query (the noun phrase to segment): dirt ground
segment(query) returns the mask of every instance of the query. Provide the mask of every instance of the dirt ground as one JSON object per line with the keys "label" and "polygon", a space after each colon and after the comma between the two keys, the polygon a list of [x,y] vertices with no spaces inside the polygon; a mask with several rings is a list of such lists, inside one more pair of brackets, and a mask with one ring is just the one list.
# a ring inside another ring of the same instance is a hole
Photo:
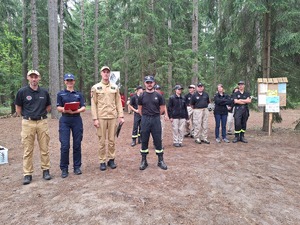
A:
{"label": "dirt ground", "polygon": [[[118,166],[115,170],[100,171],[97,155],[97,138],[91,119],[90,111],[83,113],[84,127],[82,175],[77,176],[72,173],[72,162],[69,178],[61,179],[59,166],[60,144],[58,140],[58,120],[49,119],[50,133],[51,173],[53,180],[43,181],[40,166],[39,151],[36,145],[34,156],[34,171],[32,184],[22,186],[22,151],[20,138],[21,126],[21,118],[12,118],[0,119],[0,145],[9,148],[9,163],[0,165],[0,191],[1,197],[0,206],[1,224],[206,224],[300,224],[300,133],[293,130],[295,121],[300,118],[300,110],[282,110],[283,123],[273,125],[274,132],[271,137],[260,130],[262,123],[262,112],[251,112],[246,135],[249,144],[239,143],[216,143],[213,132],[214,128],[214,120],[211,112],[209,122],[210,127],[209,134],[210,145],[204,144],[198,145],[190,138],[184,139],[184,147],[176,148],[172,146],[171,124],[167,122],[164,136],[165,160],[169,170],[161,170],[157,165],[157,159],[151,142],[148,159],[149,167],[143,171],[139,170],[140,159],[139,146],[130,147],[133,115],[125,113],[125,123],[117,142],[116,162]],[[228,136],[232,140],[234,136]]]}

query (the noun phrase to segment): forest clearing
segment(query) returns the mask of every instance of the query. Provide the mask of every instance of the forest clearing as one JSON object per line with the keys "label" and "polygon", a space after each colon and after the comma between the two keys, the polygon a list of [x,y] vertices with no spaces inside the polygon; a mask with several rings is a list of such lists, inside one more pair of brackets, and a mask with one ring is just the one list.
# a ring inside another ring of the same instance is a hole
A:
{"label": "forest clearing", "polygon": [[161,170],[157,165],[157,158],[151,143],[149,147],[149,167],[143,171],[139,170],[140,159],[139,146],[130,147],[133,115],[125,113],[125,122],[117,142],[116,162],[118,166],[115,170],[100,171],[97,153],[97,138],[89,110],[82,114],[84,126],[82,175],[77,176],[72,173],[65,180],[60,177],[59,161],[60,155],[60,145],[58,137],[58,120],[49,118],[51,170],[52,180],[46,181],[42,179],[38,146],[34,149],[34,171],[32,184],[22,186],[22,159],[23,151],[21,145],[21,117],[0,119],[0,145],[7,147],[9,154],[9,163],[0,165],[1,200],[0,204],[1,224],[221,224],[299,224],[300,220],[300,153],[300,132],[294,130],[294,122],[299,118],[300,110],[281,110],[282,123],[273,125],[273,132],[271,137],[260,130],[262,123],[262,113],[251,111],[246,134],[249,143],[215,143],[213,132],[215,122],[211,111],[209,118],[209,139],[212,143],[197,145],[192,138],[185,138],[181,149],[172,146],[172,135],[170,122],[166,122],[166,129],[163,142],[165,150],[165,160],[169,170]]}

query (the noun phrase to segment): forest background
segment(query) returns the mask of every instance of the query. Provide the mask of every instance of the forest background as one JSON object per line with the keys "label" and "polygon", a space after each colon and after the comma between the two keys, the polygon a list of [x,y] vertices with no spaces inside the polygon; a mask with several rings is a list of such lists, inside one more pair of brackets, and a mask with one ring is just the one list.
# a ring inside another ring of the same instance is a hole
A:
{"label": "forest background", "polygon": [[216,90],[216,85],[221,82],[229,94],[239,80],[245,80],[247,90],[257,97],[257,78],[266,77],[287,77],[289,82],[287,86],[287,103],[290,108],[299,103],[300,28],[298,23],[300,19],[300,5],[298,0],[169,0],[162,1],[148,0],[97,0],[93,1],[85,0],[50,0],[46,1],[26,0],[5,0],[0,2],[0,83],[0,106],[8,108],[13,113],[15,95],[19,88],[27,84],[26,75],[27,71],[33,68],[38,70],[42,75],[41,85],[49,89],[53,104],[52,117],[58,117],[55,105],[57,92],[63,88],[63,74],[67,72],[74,74],[77,78],[76,87],[85,94],[87,103],[91,102],[89,96],[91,86],[99,81],[99,66],[108,65],[112,70],[121,72],[121,92],[127,97],[138,84],[142,84],[144,75],[154,75],[157,82],[164,90],[166,98],[172,93],[172,87],[176,84],[182,84],[185,88],[191,83],[196,84],[200,81],[204,83],[211,98]]}

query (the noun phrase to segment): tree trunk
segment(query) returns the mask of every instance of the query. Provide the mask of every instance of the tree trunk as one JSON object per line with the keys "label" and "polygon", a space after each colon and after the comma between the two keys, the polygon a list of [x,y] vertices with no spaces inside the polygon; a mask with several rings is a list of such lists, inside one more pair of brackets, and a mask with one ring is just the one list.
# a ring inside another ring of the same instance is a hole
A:
{"label": "tree trunk", "polygon": [[[153,50],[151,50],[149,55],[148,64],[148,70],[149,74],[155,75],[156,73],[155,56]],[[153,48],[154,50],[155,40],[155,30],[153,26],[151,25],[149,25],[148,30],[148,43],[150,47],[150,49]],[[149,12],[152,14],[154,14],[154,4],[155,4],[154,0],[149,0]],[[152,46],[154,47],[151,47]]]}
{"label": "tree trunk", "polygon": [[[168,43],[169,55],[168,72],[168,92],[170,96],[172,92],[172,66],[173,68],[172,59],[172,39],[170,35],[169,34],[168,36]],[[172,21],[169,17],[168,22],[168,31],[169,31],[168,33],[170,34],[172,29]],[[170,11],[170,7],[169,6],[169,11]],[[168,13],[172,14],[171,13],[171,12]]]}
{"label": "tree trunk", "polygon": [[80,67],[79,72],[80,70],[79,77],[79,89],[83,94],[83,77],[82,77],[84,73],[84,65],[83,67],[84,59],[84,46],[85,41],[84,24],[84,0],[81,0],[81,41],[82,39],[81,59]]}
{"label": "tree trunk", "polygon": [[64,55],[63,51],[64,45],[63,46],[64,35],[64,28],[63,23],[64,25],[64,19],[63,15],[64,11],[64,0],[60,0],[60,15],[59,13],[60,19],[60,25],[59,29],[60,33],[60,52],[60,60],[59,75],[59,79],[60,89],[62,90],[64,87],[64,82],[63,78],[64,72],[64,59],[63,61]]}
{"label": "tree trunk", "polygon": [[57,5],[57,0],[49,0],[48,3],[48,7],[49,29],[49,89],[51,100],[51,107],[52,105],[51,116],[53,118],[59,118],[59,114],[57,109],[56,106],[56,96],[59,91],[59,78],[58,57],[58,25],[57,16],[58,12]]}
{"label": "tree trunk", "polygon": [[[128,105],[126,104],[128,97],[128,54],[129,44],[129,40],[128,35],[125,35],[124,45],[125,49],[124,60],[125,66],[124,70],[125,76],[124,95],[125,97],[125,111],[128,112]],[[127,32],[129,28],[128,23],[129,22],[125,22],[125,27],[124,27]]]}
{"label": "tree trunk", "polygon": [[31,0],[31,21],[32,45],[32,55],[33,69],[38,70],[39,68],[38,48],[38,43],[37,26],[37,17],[36,4],[36,0]]}
{"label": "tree trunk", "polygon": [[99,72],[98,59],[98,24],[99,6],[99,1],[97,0],[95,0],[95,17],[94,34],[94,82],[97,83],[98,83]]}
{"label": "tree trunk", "polygon": [[[271,61],[270,63],[271,58],[270,54],[271,44],[271,23],[270,8],[268,4],[268,13],[265,14],[264,21],[264,33],[263,52],[263,78],[270,78],[270,71]],[[269,133],[270,132],[269,127],[269,113],[267,113],[265,112],[265,108],[264,106],[263,117],[263,125],[262,130],[267,132]],[[271,125],[271,130],[272,128],[272,123]]]}
{"label": "tree trunk", "polygon": [[22,86],[26,86],[28,82],[27,81],[28,62],[28,39],[27,34],[28,36],[28,30],[26,25],[28,20],[28,2],[27,0],[23,0],[23,13],[22,18],[23,16],[22,25],[22,64],[22,75],[23,77],[22,82]]}
{"label": "tree trunk", "polygon": [[193,85],[198,83],[198,7],[199,3],[198,0],[193,0],[193,6],[192,25],[192,50],[194,54],[194,62],[192,66],[192,72],[193,76],[191,81]]}

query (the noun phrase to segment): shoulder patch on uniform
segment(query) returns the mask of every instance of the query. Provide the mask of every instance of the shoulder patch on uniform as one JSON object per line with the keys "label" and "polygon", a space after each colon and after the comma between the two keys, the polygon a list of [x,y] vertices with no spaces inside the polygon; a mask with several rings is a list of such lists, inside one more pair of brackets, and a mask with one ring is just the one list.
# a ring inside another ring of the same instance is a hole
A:
{"label": "shoulder patch on uniform", "polygon": [[114,90],[117,88],[113,86],[112,87],[111,85],[111,89]]}

